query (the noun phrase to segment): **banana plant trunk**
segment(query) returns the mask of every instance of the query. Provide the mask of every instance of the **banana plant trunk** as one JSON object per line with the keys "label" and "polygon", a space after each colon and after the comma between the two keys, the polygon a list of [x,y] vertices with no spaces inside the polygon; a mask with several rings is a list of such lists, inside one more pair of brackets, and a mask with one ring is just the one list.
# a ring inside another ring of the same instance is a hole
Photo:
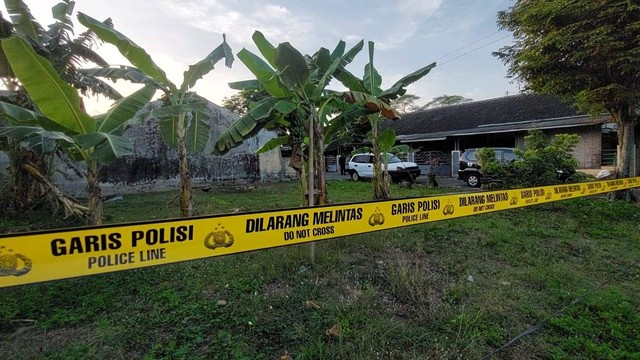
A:
{"label": "banana plant trunk", "polygon": [[289,162],[289,167],[293,168],[296,172],[300,184],[301,194],[302,199],[301,202],[301,206],[305,207],[309,205],[308,202],[308,198],[306,195],[308,191],[308,186],[305,169],[304,168],[304,155],[302,149],[301,142],[297,142],[292,144],[292,153]]}
{"label": "banana plant trunk", "polygon": [[48,161],[44,155],[37,154],[18,145],[9,144],[6,152],[9,159],[10,190],[8,195],[10,198],[7,203],[11,204],[14,211],[19,214],[25,212],[26,210],[44,199],[45,195],[39,184],[23,167],[26,164],[33,166],[42,174],[48,174]]}
{"label": "banana plant trunk", "polygon": [[88,162],[87,179],[88,198],[89,220],[90,225],[101,225],[103,216],[103,205],[101,193],[101,189],[99,185],[98,169],[98,163],[96,159],[92,159]]}
{"label": "banana plant trunk", "polygon": [[372,183],[373,183],[374,197],[375,200],[385,200],[390,198],[390,189],[387,177],[383,176],[382,165],[381,150],[378,136],[379,134],[378,123],[375,119],[371,121],[372,129],[372,134],[371,138],[373,154],[373,163],[374,169]]}
{"label": "banana plant trunk", "polygon": [[324,156],[324,136],[316,115],[314,114],[313,128],[314,134],[314,142],[313,146],[314,158],[314,205],[326,205],[328,202],[328,197],[326,183],[325,161]]}
{"label": "banana plant trunk", "polygon": [[180,117],[177,123],[177,140],[180,184],[180,199],[181,217],[189,217],[193,216],[194,212],[191,184],[188,156],[186,141],[186,130],[183,117]]}

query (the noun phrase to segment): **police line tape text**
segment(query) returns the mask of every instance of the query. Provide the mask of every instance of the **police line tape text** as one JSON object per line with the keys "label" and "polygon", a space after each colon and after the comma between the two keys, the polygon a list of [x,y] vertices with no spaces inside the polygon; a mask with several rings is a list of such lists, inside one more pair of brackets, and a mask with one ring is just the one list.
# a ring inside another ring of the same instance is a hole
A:
{"label": "police line tape text", "polygon": [[[51,255],[58,256],[98,252],[108,250],[116,250],[122,248],[122,234],[118,232],[108,233],[109,234],[77,236],[66,239],[64,238],[56,238],[50,242]],[[149,246],[178,242],[191,241],[194,237],[194,225],[185,225],[166,228],[155,228],[144,231],[142,230],[135,230],[131,232],[131,247],[136,247],[142,244]]]}

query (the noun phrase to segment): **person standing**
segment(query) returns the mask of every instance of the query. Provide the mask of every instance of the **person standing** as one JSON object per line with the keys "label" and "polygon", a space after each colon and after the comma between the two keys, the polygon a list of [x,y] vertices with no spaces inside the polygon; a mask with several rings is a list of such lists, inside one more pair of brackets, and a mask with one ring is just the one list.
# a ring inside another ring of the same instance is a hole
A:
{"label": "person standing", "polygon": [[345,175],[345,163],[346,159],[345,156],[341,155],[338,155],[338,161],[341,175]]}

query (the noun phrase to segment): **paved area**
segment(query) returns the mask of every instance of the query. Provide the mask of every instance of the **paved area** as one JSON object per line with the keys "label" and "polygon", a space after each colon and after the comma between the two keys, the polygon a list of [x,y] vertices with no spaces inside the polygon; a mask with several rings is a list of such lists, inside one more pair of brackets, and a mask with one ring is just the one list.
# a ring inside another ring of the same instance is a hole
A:
{"label": "paved area", "polygon": [[[478,189],[467,186],[465,182],[456,178],[449,177],[445,176],[438,176],[436,179],[440,187],[456,188],[460,188],[465,189],[470,191]],[[342,176],[339,172],[327,172],[326,175],[327,179],[332,180],[339,180],[352,181],[350,176],[346,175]],[[429,179],[424,175],[420,175],[416,180],[417,183],[427,185]]]}

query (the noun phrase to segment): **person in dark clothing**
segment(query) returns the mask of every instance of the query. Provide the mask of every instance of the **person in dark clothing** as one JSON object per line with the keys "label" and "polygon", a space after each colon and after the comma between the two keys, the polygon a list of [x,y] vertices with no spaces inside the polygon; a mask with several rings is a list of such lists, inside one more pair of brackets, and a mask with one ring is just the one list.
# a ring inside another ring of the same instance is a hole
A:
{"label": "person in dark clothing", "polygon": [[341,155],[338,156],[338,161],[341,175],[345,175],[345,160],[346,162],[345,156]]}

